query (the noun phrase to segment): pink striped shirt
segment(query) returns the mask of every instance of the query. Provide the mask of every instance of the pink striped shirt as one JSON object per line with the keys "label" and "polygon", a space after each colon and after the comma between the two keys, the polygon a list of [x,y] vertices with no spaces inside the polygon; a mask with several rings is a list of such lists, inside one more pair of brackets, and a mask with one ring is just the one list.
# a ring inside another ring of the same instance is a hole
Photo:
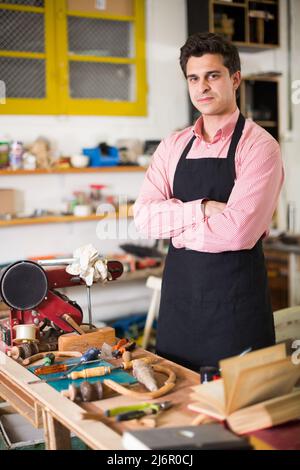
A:
{"label": "pink striped shirt", "polygon": [[201,199],[184,203],[173,197],[173,183],[175,171],[182,152],[194,133],[196,137],[187,158],[226,158],[234,128],[239,115],[238,108],[230,117],[223,127],[217,131],[211,144],[206,142],[202,134],[202,117],[198,119],[194,126],[172,134],[161,142],[153,156],[134,208],[134,218],[137,229],[146,236],[152,238],[172,238],[172,242],[175,247],[213,253],[246,249],[251,249],[262,235],[266,234],[276,207],[280,190],[284,179],[284,173],[279,144],[271,135],[251,120],[247,119],[242,136],[237,147],[235,160],[236,178],[233,189],[223,212],[209,217],[203,217],[201,206]]}

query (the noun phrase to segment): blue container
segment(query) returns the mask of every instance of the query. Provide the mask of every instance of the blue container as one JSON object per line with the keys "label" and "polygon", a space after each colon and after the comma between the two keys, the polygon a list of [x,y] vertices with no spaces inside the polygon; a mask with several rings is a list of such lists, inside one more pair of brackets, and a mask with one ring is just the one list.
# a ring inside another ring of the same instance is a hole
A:
{"label": "blue container", "polygon": [[83,148],[83,154],[90,157],[90,166],[92,167],[111,166],[115,166],[119,163],[119,159],[120,161],[118,149],[115,147],[108,147],[108,155],[103,155],[99,147],[95,147],[97,148]]}

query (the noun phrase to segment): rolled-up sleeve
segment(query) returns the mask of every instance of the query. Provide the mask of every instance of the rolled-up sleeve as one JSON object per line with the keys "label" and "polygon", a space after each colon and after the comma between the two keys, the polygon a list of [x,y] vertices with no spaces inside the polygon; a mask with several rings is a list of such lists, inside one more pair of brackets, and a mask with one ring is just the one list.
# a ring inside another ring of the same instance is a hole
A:
{"label": "rolled-up sleeve", "polygon": [[185,230],[194,226],[199,219],[203,217],[201,209],[201,199],[185,203],[173,197],[172,190],[172,179],[170,175],[169,163],[170,153],[172,146],[167,140],[163,140],[158,147],[152,158],[151,164],[147,170],[139,195],[134,205],[133,211],[135,224],[139,232],[148,237],[157,239],[174,237],[179,235]]}

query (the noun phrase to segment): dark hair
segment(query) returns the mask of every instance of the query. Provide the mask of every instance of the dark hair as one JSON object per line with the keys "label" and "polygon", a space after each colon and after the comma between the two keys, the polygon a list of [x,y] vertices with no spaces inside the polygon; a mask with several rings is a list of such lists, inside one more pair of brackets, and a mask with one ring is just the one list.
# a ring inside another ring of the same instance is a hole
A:
{"label": "dark hair", "polygon": [[240,57],[237,48],[227,40],[221,36],[214,33],[196,33],[188,38],[185,44],[180,49],[180,64],[186,78],[186,68],[188,60],[191,56],[200,57],[206,54],[220,54],[223,58],[223,65],[229,69],[230,76],[237,71],[241,71]]}

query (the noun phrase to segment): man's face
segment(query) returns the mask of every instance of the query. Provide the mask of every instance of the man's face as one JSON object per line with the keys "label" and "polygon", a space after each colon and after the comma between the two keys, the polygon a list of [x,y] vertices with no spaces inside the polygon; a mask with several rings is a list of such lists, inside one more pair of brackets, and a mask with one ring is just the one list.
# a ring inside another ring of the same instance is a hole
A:
{"label": "man's face", "polygon": [[190,97],[193,104],[203,115],[221,115],[234,110],[236,101],[235,92],[239,85],[241,80],[241,76],[239,71],[230,76],[229,70],[223,64],[223,57],[218,54],[206,54],[200,57],[193,56],[189,58],[186,69],[187,79]]}

